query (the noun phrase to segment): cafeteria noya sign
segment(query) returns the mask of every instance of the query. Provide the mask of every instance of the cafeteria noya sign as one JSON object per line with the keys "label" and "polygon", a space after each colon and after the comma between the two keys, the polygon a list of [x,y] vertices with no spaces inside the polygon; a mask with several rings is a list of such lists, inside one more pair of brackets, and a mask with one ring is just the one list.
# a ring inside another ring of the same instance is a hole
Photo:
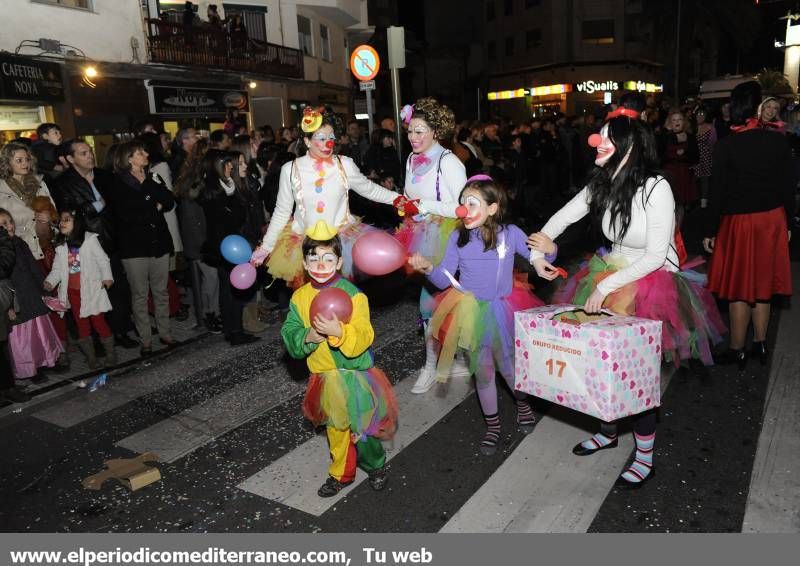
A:
{"label": "cafeteria noya sign", "polygon": [[34,59],[6,54],[0,54],[0,99],[42,101],[64,100],[64,89],[60,65],[56,63],[40,61]]}

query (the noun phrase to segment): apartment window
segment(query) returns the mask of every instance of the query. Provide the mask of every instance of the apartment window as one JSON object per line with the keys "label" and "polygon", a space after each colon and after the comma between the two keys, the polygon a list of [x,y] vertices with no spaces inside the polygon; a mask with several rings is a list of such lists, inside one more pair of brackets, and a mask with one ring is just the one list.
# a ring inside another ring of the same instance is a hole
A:
{"label": "apartment window", "polygon": [[332,60],[331,52],[330,39],[330,34],[328,26],[320,24],[320,54],[323,60],[330,61]]}
{"label": "apartment window", "polygon": [[490,60],[496,60],[496,42],[494,41],[489,41],[487,47],[487,52],[489,61]]}
{"label": "apartment window", "polygon": [[[241,16],[249,39],[263,42],[267,42],[266,25],[267,7],[243,5],[227,2],[224,4],[225,16],[230,19],[235,15]],[[183,5],[179,5],[180,12],[176,14],[179,19],[175,21],[182,22]],[[165,4],[162,0],[161,5]]]}
{"label": "apartment window", "polygon": [[298,15],[297,20],[300,48],[305,55],[312,56],[314,55],[313,44],[313,39],[311,31],[311,23],[310,19],[303,16]]}
{"label": "apartment window", "polygon": [[540,47],[542,43],[542,35],[540,27],[535,29],[529,30],[526,33],[526,49],[529,50]]}
{"label": "apartment window", "polygon": [[505,16],[509,16],[512,14],[513,10],[513,0],[504,0],[504,14]]}
{"label": "apartment window", "polygon": [[32,0],[33,2],[38,3],[56,5],[65,7],[89,10],[93,10],[93,0]]}
{"label": "apartment window", "polygon": [[525,0],[525,8],[527,9],[540,6],[541,4],[541,0]]}
{"label": "apartment window", "polygon": [[505,55],[508,56],[512,56],[514,53],[514,40],[513,36],[510,36],[505,38]]}
{"label": "apartment window", "polygon": [[591,20],[582,22],[582,40],[584,44],[606,45],[614,43],[615,37],[614,20]]}
{"label": "apartment window", "polygon": [[488,0],[486,6],[486,15],[487,21],[491,21],[495,19],[495,0]]}

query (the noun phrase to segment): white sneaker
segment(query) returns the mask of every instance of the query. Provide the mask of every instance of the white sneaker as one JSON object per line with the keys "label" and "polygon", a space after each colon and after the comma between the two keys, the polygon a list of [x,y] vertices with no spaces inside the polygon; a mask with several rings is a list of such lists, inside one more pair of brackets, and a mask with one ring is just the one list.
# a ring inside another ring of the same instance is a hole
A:
{"label": "white sneaker", "polygon": [[453,364],[451,368],[450,375],[451,378],[458,378],[466,380],[470,378],[472,374],[466,361],[463,354],[459,353],[456,357]]}
{"label": "white sneaker", "polygon": [[435,371],[431,371],[424,367],[420,371],[417,379],[411,390],[411,393],[416,394],[423,394],[430,390],[436,384],[436,375]]}

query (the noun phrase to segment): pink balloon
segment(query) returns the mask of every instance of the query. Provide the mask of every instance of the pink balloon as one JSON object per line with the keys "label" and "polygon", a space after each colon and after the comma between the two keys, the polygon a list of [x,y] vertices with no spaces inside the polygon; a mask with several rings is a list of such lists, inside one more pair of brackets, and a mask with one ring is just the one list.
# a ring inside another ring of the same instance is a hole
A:
{"label": "pink balloon", "polygon": [[327,319],[331,319],[334,313],[338,320],[345,323],[349,322],[351,317],[353,308],[351,298],[344,290],[334,287],[322,289],[313,300],[310,306],[310,317],[312,322],[318,313]]}
{"label": "pink balloon", "polygon": [[383,231],[373,231],[360,236],[353,247],[353,261],[358,270],[366,274],[376,276],[385,275],[402,267],[407,261],[407,252],[397,240]]}
{"label": "pink balloon", "polygon": [[242,264],[235,266],[231,272],[230,277],[231,285],[237,289],[243,290],[251,287],[256,279],[257,273],[255,267],[249,263],[242,263]]}

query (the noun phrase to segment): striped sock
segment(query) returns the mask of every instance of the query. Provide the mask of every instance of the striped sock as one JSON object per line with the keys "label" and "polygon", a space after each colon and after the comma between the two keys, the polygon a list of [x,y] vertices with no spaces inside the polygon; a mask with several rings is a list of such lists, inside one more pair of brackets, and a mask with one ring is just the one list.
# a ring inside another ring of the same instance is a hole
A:
{"label": "striped sock", "polygon": [[601,432],[598,432],[589,439],[585,440],[580,445],[586,449],[595,450],[604,447],[616,440],[617,436],[616,434],[605,434]]}
{"label": "striped sock", "polygon": [[487,426],[487,430],[481,442],[481,446],[490,447],[496,447],[499,441],[501,428],[500,427],[500,421],[499,414],[496,413],[492,415],[485,415],[484,418]]}
{"label": "striped sock", "polygon": [[517,415],[517,423],[521,426],[531,426],[535,424],[535,416],[529,404],[526,399],[516,399]]}
{"label": "striped sock", "polygon": [[631,483],[638,483],[642,481],[651,473],[653,465],[653,450],[655,433],[645,436],[634,433],[636,446],[635,458],[632,464],[622,475],[625,480]]}

